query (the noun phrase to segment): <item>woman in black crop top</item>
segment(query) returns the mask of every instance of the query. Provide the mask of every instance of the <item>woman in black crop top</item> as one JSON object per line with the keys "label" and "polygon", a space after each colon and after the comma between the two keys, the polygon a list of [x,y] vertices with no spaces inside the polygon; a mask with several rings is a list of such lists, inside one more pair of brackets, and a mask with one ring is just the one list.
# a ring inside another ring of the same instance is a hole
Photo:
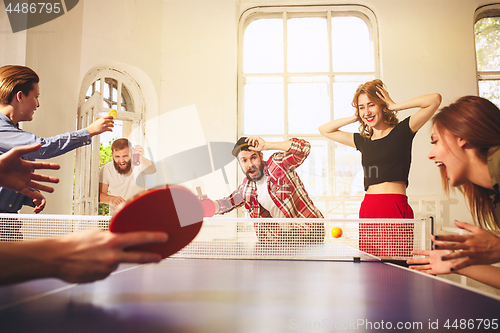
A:
{"label": "woman in black crop top", "polygon": [[[413,212],[407,201],[406,191],[411,160],[411,154],[412,142],[415,134],[432,116],[438,108],[441,102],[441,96],[436,93],[414,98],[402,103],[395,103],[390,97],[382,81],[377,79],[358,86],[351,105],[356,108],[353,116],[334,120],[319,127],[320,133],[324,136],[345,145],[353,147],[361,152],[366,194],[360,208],[359,218],[413,218]],[[384,239],[388,242],[377,247],[364,239],[373,239],[373,230],[368,230],[374,226],[364,223],[360,228],[360,249],[375,255],[395,257],[410,257],[412,235],[412,230],[389,230],[386,235],[377,235],[377,239]],[[397,120],[397,112],[411,108],[421,108],[416,113],[401,122]],[[360,133],[351,133],[340,131],[342,127],[356,122],[360,123]],[[396,251],[390,249],[406,243],[411,245]],[[378,233],[383,226],[379,225],[376,230]]]}

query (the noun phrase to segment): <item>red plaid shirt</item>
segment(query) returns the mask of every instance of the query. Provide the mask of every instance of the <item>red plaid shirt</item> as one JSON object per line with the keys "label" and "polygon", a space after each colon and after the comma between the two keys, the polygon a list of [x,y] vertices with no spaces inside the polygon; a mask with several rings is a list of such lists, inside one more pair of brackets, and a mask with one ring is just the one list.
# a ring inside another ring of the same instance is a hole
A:
{"label": "red plaid shirt", "polygon": [[[291,146],[289,150],[285,152],[276,152],[265,163],[264,172],[267,177],[267,186],[272,200],[287,218],[323,218],[322,213],[315,207],[298,175],[295,170],[308,156],[310,152],[310,143],[301,139],[293,138]],[[245,178],[242,184],[228,197],[218,200],[219,208],[218,214],[223,214],[241,206],[244,204],[246,209],[250,212],[250,217],[255,218],[271,218],[270,213],[260,205],[257,199],[257,187],[256,183]],[[312,223],[298,223],[292,222],[290,227],[296,230],[303,236],[307,234],[313,229]],[[256,221],[255,226],[258,233],[258,223]]]}

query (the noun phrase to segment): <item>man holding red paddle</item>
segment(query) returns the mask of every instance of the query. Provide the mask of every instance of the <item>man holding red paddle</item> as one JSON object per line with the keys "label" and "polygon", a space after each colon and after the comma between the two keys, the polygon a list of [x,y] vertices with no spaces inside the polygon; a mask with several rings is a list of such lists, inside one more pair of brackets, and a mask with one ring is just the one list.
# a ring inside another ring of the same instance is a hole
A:
{"label": "man holding red paddle", "polygon": [[[120,263],[142,263],[159,262],[162,258],[161,254],[145,250],[130,250],[134,246],[161,246],[169,243],[167,234],[163,231],[142,231],[123,233],[114,233],[100,229],[94,229],[52,238],[28,240],[17,242],[0,242],[0,285],[10,284],[38,278],[55,277],[68,282],[83,283],[103,279],[116,269]],[[20,158],[26,154],[33,153],[41,149],[41,144],[30,146],[13,148],[0,156],[0,185],[33,198],[44,197],[37,190],[49,192],[53,192],[53,188],[36,182],[58,183],[58,178],[33,173],[33,169],[59,169],[59,164],[27,161]]]}
{"label": "man holding red paddle", "polygon": [[[240,138],[232,151],[246,177],[241,185],[228,197],[213,201],[215,214],[224,214],[244,205],[249,210],[251,218],[323,218],[322,214],[315,206],[304,187],[295,169],[301,165],[310,153],[310,143],[304,140],[295,138],[281,142],[266,142],[261,137],[254,136]],[[258,238],[262,240],[283,241],[289,240],[296,241],[324,241],[324,227],[322,223],[290,223],[288,230],[282,230],[281,226],[268,223],[254,222]],[[262,160],[263,150],[279,150],[266,161]],[[202,205],[206,206],[206,196],[201,196]]]}

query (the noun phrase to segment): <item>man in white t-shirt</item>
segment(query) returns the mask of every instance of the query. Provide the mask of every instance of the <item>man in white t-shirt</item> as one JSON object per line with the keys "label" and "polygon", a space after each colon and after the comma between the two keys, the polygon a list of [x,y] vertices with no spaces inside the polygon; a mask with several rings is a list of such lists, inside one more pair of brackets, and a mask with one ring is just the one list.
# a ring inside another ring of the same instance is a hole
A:
{"label": "man in white t-shirt", "polygon": [[[156,168],[153,162],[145,158],[143,149],[139,144],[132,148],[129,141],[125,138],[121,138],[114,141],[111,146],[113,161],[106,164],[100,169],[99,182],[99,202],[109,204],[110,208],[110,215],[113,215],[119,205],[135,196],[145,189],[137,184],[145,184],[140,178],[147,174],[152,174],[156,172]],[[131,151],[135,155],[137,155],[135,161],[132,157]]]}

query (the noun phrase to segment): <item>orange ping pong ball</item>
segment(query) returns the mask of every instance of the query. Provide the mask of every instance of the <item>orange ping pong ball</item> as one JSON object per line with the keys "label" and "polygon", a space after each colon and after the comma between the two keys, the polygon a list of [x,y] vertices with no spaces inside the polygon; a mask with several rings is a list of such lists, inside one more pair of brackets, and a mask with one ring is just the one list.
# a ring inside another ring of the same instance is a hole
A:
{"label": "orange ping pong ball", "polygon": [[331,233],[334,238],[340,238],[342,236],[343,232],[341,228],[337,227],[336,227],[332,229]]}

